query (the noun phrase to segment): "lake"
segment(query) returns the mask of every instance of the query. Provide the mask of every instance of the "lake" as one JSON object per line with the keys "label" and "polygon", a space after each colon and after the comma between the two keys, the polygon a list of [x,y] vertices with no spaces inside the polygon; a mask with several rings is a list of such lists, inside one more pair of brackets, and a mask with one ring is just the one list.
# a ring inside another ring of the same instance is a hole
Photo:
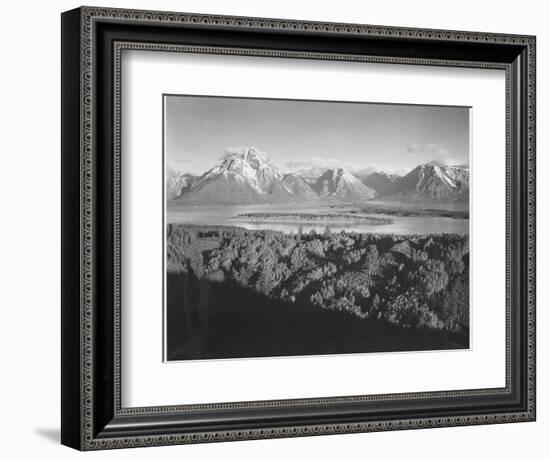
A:
{"label": "lake", "polygon": [[[237,219],[238,215],[263,212],[282,213],[289,212],[309,214],[332,213],[346,211],[356,211],[359,207],[352,204],[335,205],[334,203],[304,206],[295,204],[273,205],[217,206],[195,206],[183,205],[177,202],[169,201],[166,208],[166,223],[175,223],[201,225],[213,225],[234,226],[252,230],[276,230],[286,233],[297,232],[301,226],[304,232],[314,230],[319,233],[323,233],[328,225],[333,232],[344,230],[364,233],[399,234],[455,233],[462,234],[469,234],[469,219],[438,216],[399,216],[381,213],[372,214],[373,217],[384,218],[389,218],[393,221],[388,224],[371,224],[360,221],[334,221],[318,223],[314,221],[293,222],[285,221],[255,221],[243,219]],[[430,208],[457,211],[463,211],[468,209],[467,205],[446,205],[438,203],[429,205]],[[369,201],[368,204],[414,208],[429,208],[424,206],[390,202]]]}

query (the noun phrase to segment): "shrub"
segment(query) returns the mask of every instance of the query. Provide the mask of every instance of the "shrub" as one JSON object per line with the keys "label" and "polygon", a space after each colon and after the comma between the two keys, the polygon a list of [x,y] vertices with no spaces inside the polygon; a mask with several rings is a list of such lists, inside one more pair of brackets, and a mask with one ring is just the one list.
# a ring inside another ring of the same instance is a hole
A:
{"label": "shrub", "polygon": [[425,304],[421,304],[416,296],[409,292],[397,296],[394,300],[389,303],[384,315],[389,322],[404,327],[422,327],[441,328],[442,324],[436,314],[430,310]]}
{"label": "shrub", "polygon": [[467,279],[459,278],[453,282],[449,290],[443,297],[440,315],[445,324],[445,328],[458,332],[463,333],[469,330],[469,289]]}
{"label": "shrub", "polygon": [[322,258],[325,256],[323,243],[318,239],[313,239],[313,240],[306,242],[304,245],[305,250],[309,253],[320,258]]}
{"label": "shrub", "polygon": [[379,267],[379,257],[378,250],[376,245],[370,244],[366,249],[365,256],[363,262],[363,266],[367,273],[371,275],[375,274]]}
{"label": "shrub", "polygon": [[409,258],[412,256],[412,250],[410,245],[408,241],[401,241],[403,242],[396,243],[391,249],[392,252],[400,253],[404,255]]}
{"label": "shrub", "polygon": [[418,270],[413,275],[413,279],[415,279],[418,285],[419,290],[429,297],[441,291],[447,286],[448,280],[448,275],[446,271],[443,262],[436,260],[428,260],[420,266]]}

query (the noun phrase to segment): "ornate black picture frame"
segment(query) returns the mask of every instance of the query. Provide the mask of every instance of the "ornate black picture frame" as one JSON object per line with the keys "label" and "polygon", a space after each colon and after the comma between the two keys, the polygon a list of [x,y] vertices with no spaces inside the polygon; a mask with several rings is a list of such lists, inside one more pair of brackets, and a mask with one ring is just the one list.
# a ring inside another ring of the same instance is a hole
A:
{"label": "ornate black picture frame", "polygon": [[[528,421],[535,419],[535,37],[529,36],[283,20],[82,7],[62,14],[62,444],[82,450],[408,429]],[[506,384],[505,388],[340,397],[130,408],[121,407],[120,222],[120,56],[123,49],[314,59],[500,69],[506,71],[506,199]]]}

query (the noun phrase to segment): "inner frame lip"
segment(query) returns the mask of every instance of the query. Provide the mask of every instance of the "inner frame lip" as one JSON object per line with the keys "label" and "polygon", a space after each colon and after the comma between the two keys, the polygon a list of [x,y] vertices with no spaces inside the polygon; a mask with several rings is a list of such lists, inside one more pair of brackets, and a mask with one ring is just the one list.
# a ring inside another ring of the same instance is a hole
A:
{"label": "inner frame lip", "polygon": [[[397,403],[405,400],[426,399],[434,400],[439,397],[448,398],[476,394],[481,395],[510,394],[512,390],[509,360],[507,355],[507,382],[504,388],[490,388],[475,390],[459,390],[377,395],[291,399],[283,399],[264,401],[255,401],[182,405],[178,406],[124,407],[120,407],[120,397],[117,412],[126,415],[139,412],[139,414],[169,412],[190,412],[198,409],[205,410],[234,408],[241,409],[265,407],[266,408],[275,406],[279,409],[289,406],[302,406],[314,402],[319,405],[330,405],[336,403],[353,402],[356,406],[358,402],[375,402],[380,396],[392,398]],[[163,51],[200,53],[225,54],[235,51],[235,55],[269,56],[286,58],[291,57],[305,57],[302,53],[289,52],[284,55],[271,50],[267,51],[261,50],[236,48],[232,49],[213,47],[206,48],[186,45],[177,46],[173,44],[120,41],[114,40],[114,63],[120,65],[121,53],[127,50]],[[333,60],[345,60],[359,58],[361,62],[388,63],[418,65],[435,65],[506,70],[507,95],[512,95],[508,91],[509,82],[512,72],[512,65],[506,65],[498,63],[441,61],[436,63],[422,59],[412,59],[390,58],[382,60],[368,56],[348,56],[336,55]],[[322,53],[307,53],[306,59],[332,60],[331,55]]]}

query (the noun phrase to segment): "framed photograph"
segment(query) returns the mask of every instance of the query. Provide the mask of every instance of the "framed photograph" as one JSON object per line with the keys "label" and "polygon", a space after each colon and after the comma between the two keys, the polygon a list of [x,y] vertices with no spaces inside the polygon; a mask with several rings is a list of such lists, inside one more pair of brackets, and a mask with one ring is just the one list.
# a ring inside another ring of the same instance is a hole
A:
{"label": "framed photograph", "polygon": [[83,7],[62,14],[62,444],[83,450],[528,421],[535,421],[535,37],[527,36]]}

